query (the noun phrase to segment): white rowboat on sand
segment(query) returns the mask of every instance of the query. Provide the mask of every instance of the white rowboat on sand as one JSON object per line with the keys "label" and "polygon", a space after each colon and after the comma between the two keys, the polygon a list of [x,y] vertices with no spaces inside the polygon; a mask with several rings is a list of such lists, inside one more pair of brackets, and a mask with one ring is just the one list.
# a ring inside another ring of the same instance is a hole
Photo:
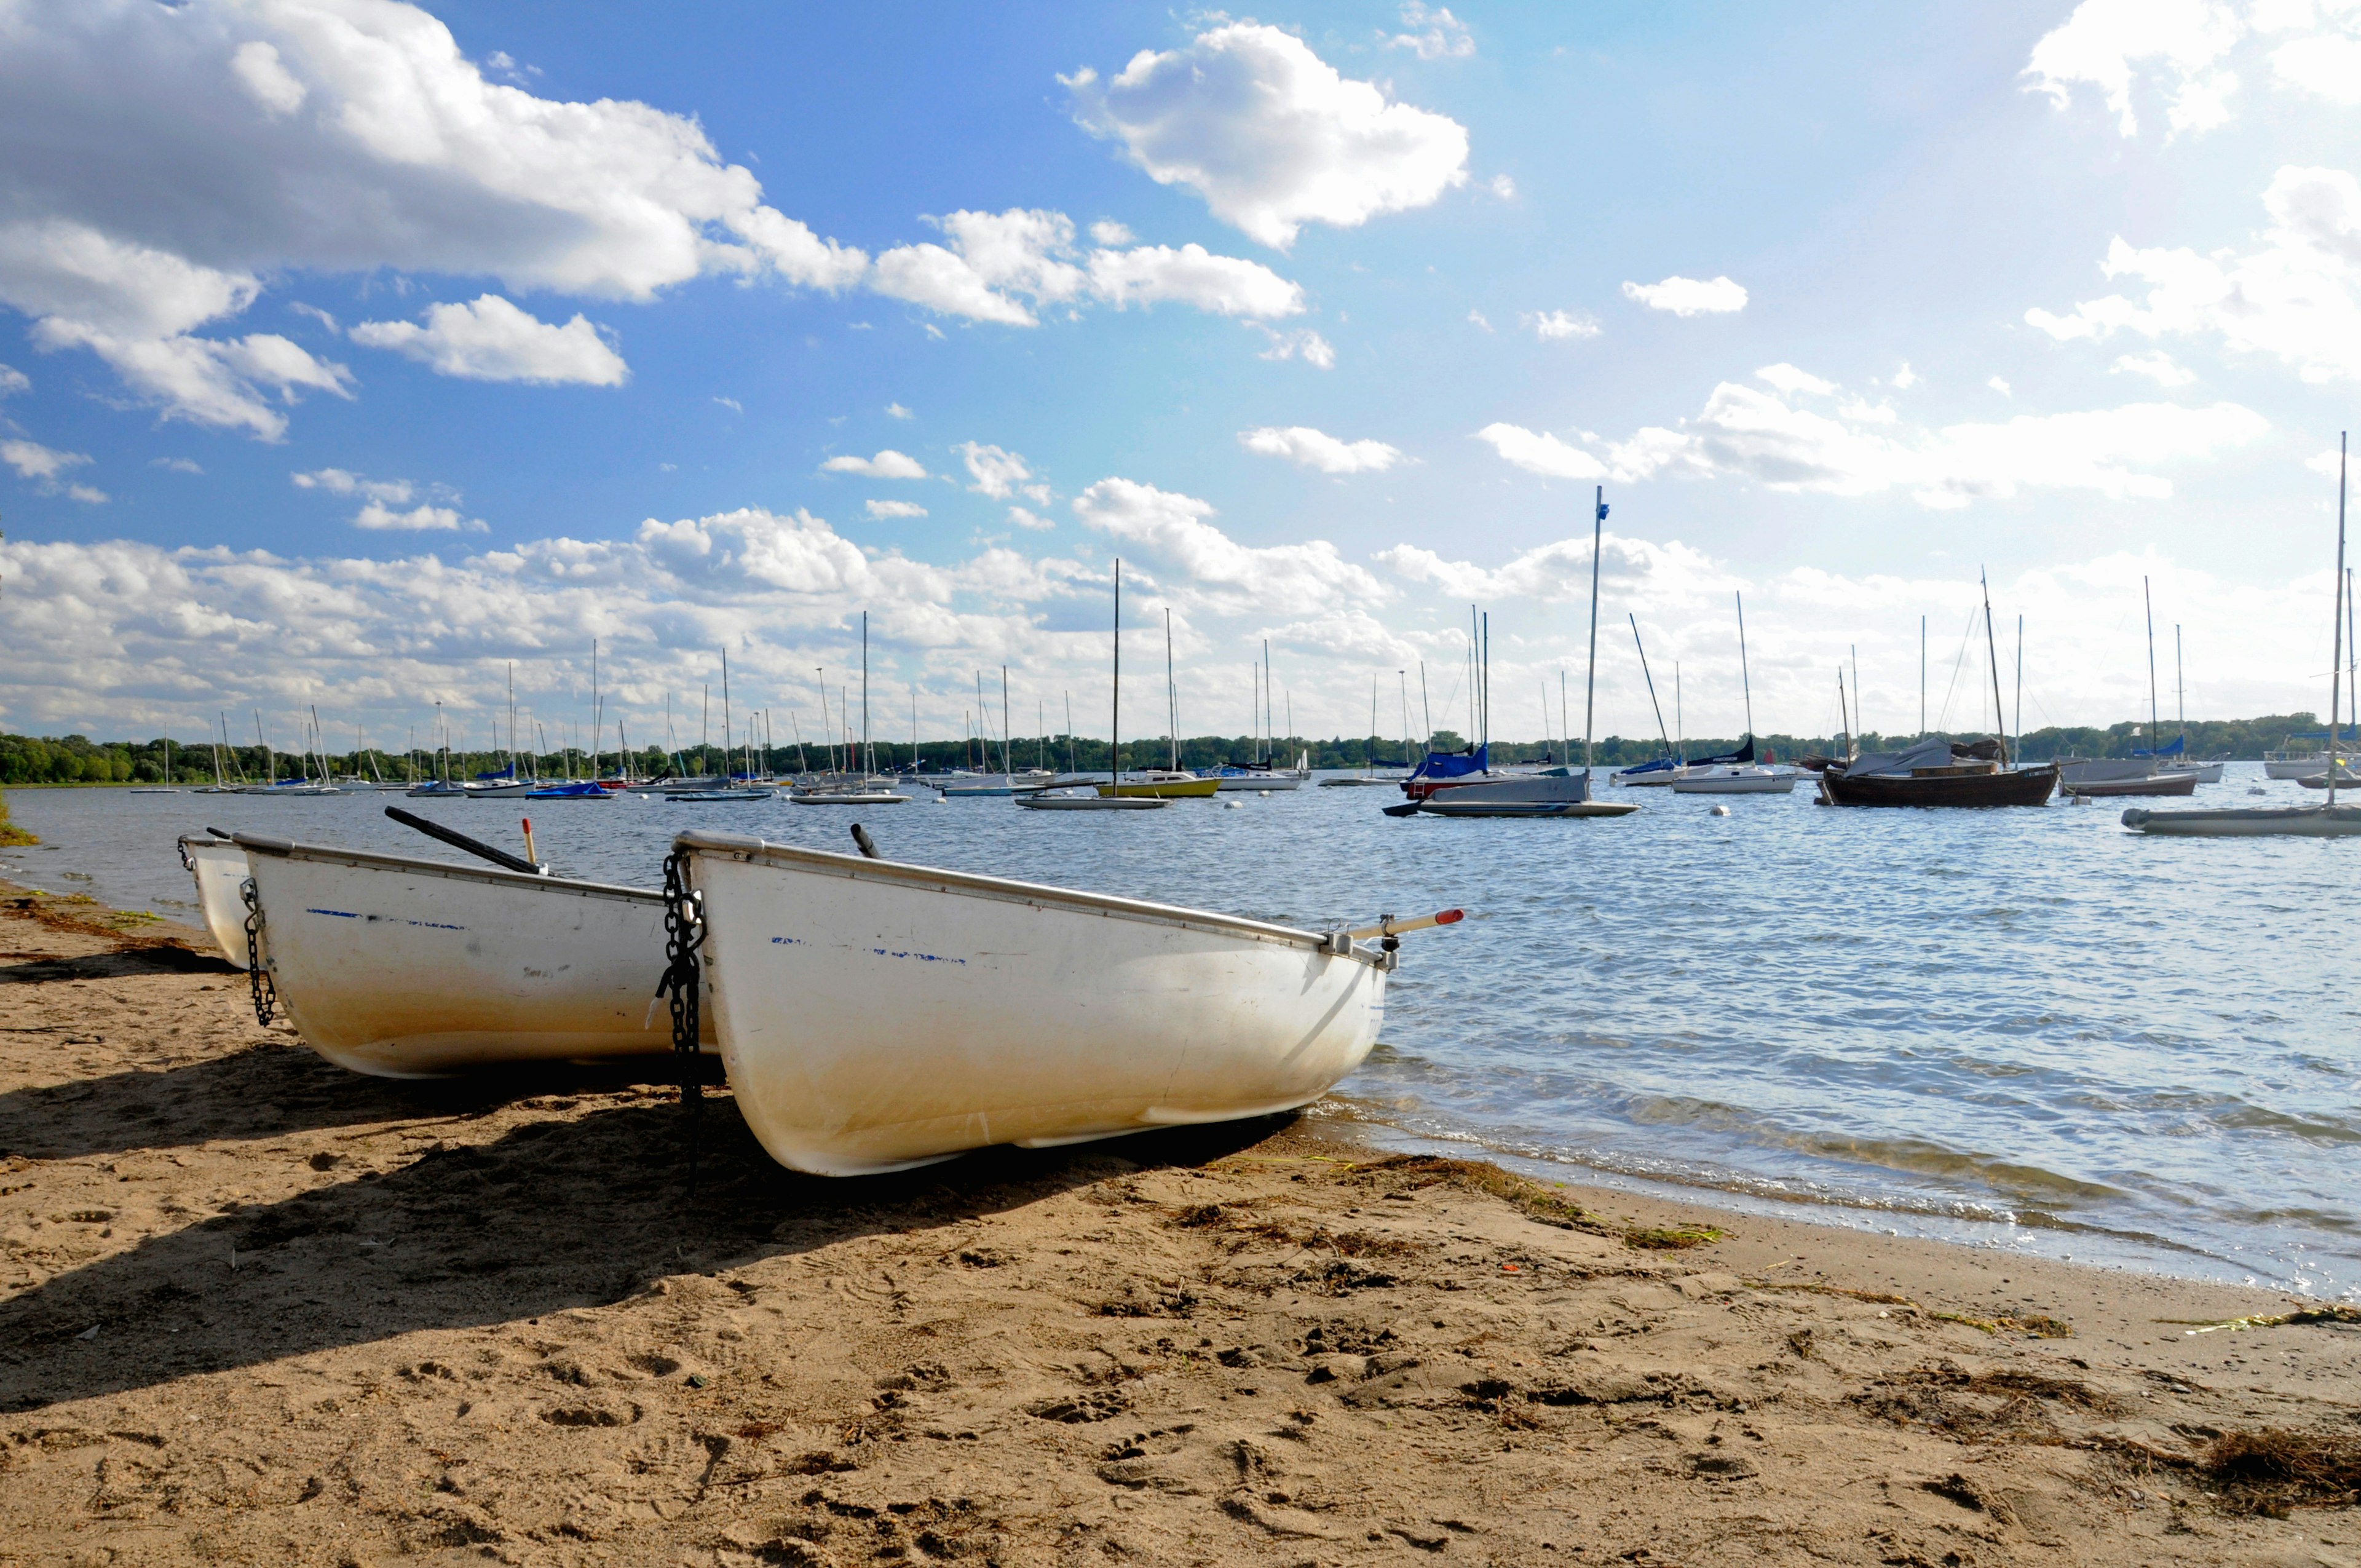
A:
{"label": "white rowboat on sand", "polygon": [[1288,1111],[1312,1102],[1361,1063],[1378,1036],[1392,955],[1358,945],[1343,930],[1324,936],[1237,916],[693,831],[674,840],[704,909],[704,1001],[744,1121],[774,1158],[796,1170],[839,1176],[906,1168],[996,1143],[1044,1146]]}
{"label": "white rowboat on sand", "polygon": [[664,897],[654,892],[374,852],[305,845],[273,836],[237,834],[261,905],[261,957],[281,1003],[305,1043],[335,1064],[377,1077],[438,1077],[499,1063],[654,1054],[672,1049],[667,1014],[654,995],[666,964]]}
{"label": "white rowboat on sand", "polygon": [[210,832],[182,835],[178,841],[183,864],[192,874],[202,919],[229,963],[242,971],[248,967],[246,930],[247,910],[239,889],[248,875],[247,854],[228,839]]}

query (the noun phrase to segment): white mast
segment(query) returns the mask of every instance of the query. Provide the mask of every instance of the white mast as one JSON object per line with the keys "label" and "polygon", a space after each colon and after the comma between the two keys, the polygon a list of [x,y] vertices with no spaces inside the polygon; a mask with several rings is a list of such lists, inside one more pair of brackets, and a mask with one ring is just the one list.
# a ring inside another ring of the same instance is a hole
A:
{"label": "white mast", "polygon": [[1603,499],[1602,485],[1595,489],[1593,576],[1586,702],[1586,729],[1585,798],[1589,795],[1588,784],[1594,759],[1595,692],[1598,589],[1604,520],[1609,509]]}

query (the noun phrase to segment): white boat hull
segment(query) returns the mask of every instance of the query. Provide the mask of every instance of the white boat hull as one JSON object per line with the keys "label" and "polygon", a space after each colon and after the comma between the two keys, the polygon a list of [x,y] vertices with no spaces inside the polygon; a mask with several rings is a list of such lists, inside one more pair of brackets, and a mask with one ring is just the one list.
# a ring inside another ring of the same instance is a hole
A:
{"label": "white boat hull", "polygon": [[178,840],[184,861],[192,872],[203,921],[225,959],[240,971],[248,969],[246,927],[247,910],[239,889],[248,874],[247,856],[234,842],[208,835],[190,834]]}
{"label": "white boat hull", "polygon": [[261,955],[286,1012],[307,1044],[336,1065],[377,1077],[439,1077],[500,1063],[655,1054],[671,1049],[668,1011],[652,1003],[666,962],[663,897],[651,892],[239,835],[263,912]]}
{"label": "white boat hull", "polygon": [[2165,763],[2159,770],[2160,773],[2172,776],[2193,775],[2198,784],[2215,784],[2223,781],[2224,764],[2218,762],[2208,763]]}
{"label": "white boat hull", "polygon": [[1302,775],[1290,773],[1277,773],[1270,774],[1215,775],[1217,792],[1295,791],[1306,781]]}
{"label": "white boat hull", "polygon": [[744,1120],[780,1164],[819,1175],[851,1175],[901,1168],[998,1143],[1042,1146],[1290,1110],[1314,1101],[1365,1058],[1382,1022],[1386,969],[1374,952],[1333,952],[1317,935],[1228,916],[699,832],[676,839],[705,903],[705,999]]}
{"label": "white boat hull", "polygon": [[1669,787],[1676,794],[1709,795],[1789,794],[1794,790],[1796,776],[1792,772],[1758,768],[1748,768],[1693,773],[1674,778]]}
{"label": "white boat hull", "polygon": [[2130,808],[2121,817],[2125,827],[2153,836],[2205,837],[2361,837],[2361,806],[2337,806],[2333,811],[2325,806],[2303,807],[2165,811]]}

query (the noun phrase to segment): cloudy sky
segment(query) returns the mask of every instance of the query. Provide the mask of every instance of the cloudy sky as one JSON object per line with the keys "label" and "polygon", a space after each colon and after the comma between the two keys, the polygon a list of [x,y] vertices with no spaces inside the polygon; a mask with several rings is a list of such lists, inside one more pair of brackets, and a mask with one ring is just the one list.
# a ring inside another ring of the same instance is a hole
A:
{"label": "cloudy sky", "polygon": [[1389,734],[1423,662],[1433,721],[1464,729],[1466,607],[1491,613],[1495,734],[1536,737],[1564,675],[1579,733],[1594,487],[1607,490],[1598,731],[1653,733],[1630,619],[1692,734],[1743,727],[1733,594],[1744,592],[1756,728],[1828,732],[1839,661],[1858,657],[1869,728],[1916,729],[1925,617],[1934,720],[1967,729],[1990,707],[1968,630],[1988,570],[2008,684],[2024,617],[2026,722],[2113,722],[2147,706],[2142,577],[2152,587],[2168,718],[2180,627],[2192,717],[2326,707],[2337,440],[2361,367],[2361,0],[2009,0],[1976,7],[1309,4],[1241,16],[1148,6],[598,8],[343,0],[0,0],[0,728],[191,737],[259,707],[285,740],[300,704],[394,744],[442,699],[478,729],[513,661],[522,700],[549,723],[581,714],[591,641],[637,739],[695,699],[728,648],[736,702],[816,732],[815,669],[844,681],[868,611],[878,730],[958,735],[981,668],[1010,667],[1023,733],[1071,695],[1083,732],[1104,731],[1110,565],[1125,561],[1128,734],[1162,732],[1162,617],[1172,614],[1184,731],[1244,731],[1259,648],[1299,730],[1361,733],[1375,678]]}

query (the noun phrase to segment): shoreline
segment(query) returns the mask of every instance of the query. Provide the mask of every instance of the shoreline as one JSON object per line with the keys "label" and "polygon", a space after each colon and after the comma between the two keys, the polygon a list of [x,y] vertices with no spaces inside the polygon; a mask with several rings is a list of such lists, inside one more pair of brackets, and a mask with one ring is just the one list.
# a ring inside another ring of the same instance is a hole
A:
{"label": "shoreline", "polygon": [[900,1177],[826,1182],[773,1166],[719,1094],[705,1102],[691,1198],[683,1117],[668,1088],[623,1071],[564,1070],[421,1084],[355,1078],[252,1019],[242,979],[168,921],[122,933],[97,905],[0,900],[0,1562],[218,1556],[364,1563],[400,1554],[476,1561],[1362,1563],[1415,1561],[1990,1563],[2350,1563],[2360,1551],[2361,1322],[2194,1329],[2302,1308],[2300,1299],[1532,1180],[1486,1162],[1376,1150],[1310,1118],[1158,1133],[1055,1151],[990,1150]]}

